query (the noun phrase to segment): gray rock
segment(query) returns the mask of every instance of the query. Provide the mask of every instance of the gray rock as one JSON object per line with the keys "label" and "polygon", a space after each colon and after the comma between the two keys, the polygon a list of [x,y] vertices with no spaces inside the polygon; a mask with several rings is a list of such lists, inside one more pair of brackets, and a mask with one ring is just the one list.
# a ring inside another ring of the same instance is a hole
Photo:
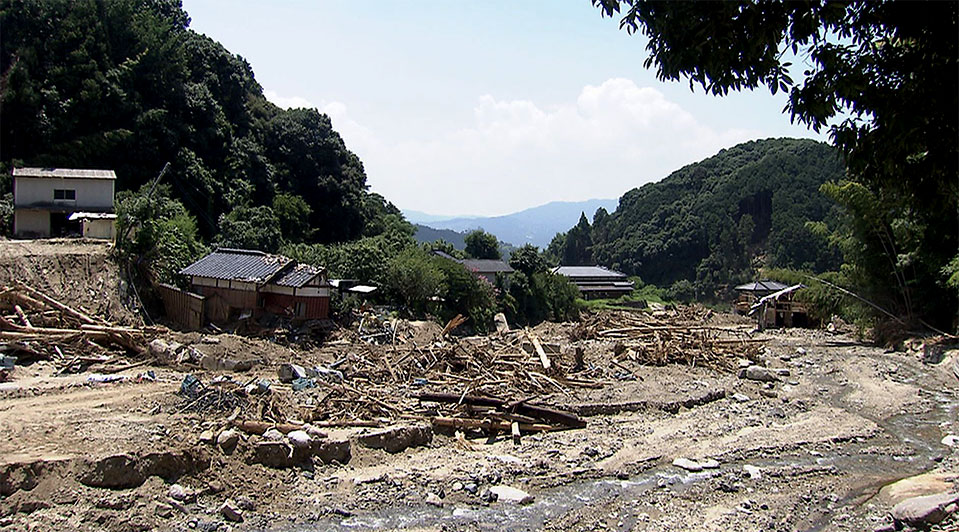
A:
{"label": "gray rock", "polygon": [[262,435],[264,439],[272,441],[282,441],[286,439],[285,435],[281,432],[275,428],[270,428],[265,431]]}
{"label": "gray rock", "polygon": [[952,435],[948,435],[941,439],[941,444],[951,447],[956,447],[959,443],[959,437]]}
{"label": "gray rock", "polygon": [[747,464],[743,466],[744,471],[748,474],[750,478],[758,480],[762,478],[761,470],[759,467]]}
{"label": "gray rock", "polygon": [[742,403],[750,401],[750,397],[744,394],[740,393],[734,393],[729,397],[733,400],[737,402]]}
{"label": "gray rock", "polygon": [[168,496],[174,500],[184,502],[192,502],[196,499],[196,494],[194,490],[185,487],[179,484],[172,484],[168,491]]}
{"label": "gray rock", "polygon": [[499,485],[489,488],[490,493],[496,495],[498,501],[519,504],[527,504],[532,503],[535,499],[535,497],[524,491],[510,486],[502,485]]}
{"label": "gray rock", "polygon": [[233,453],[239,442],[240,436],[237,431],[230,429],[226,429],[219,434],[216,439],[217,446],[226,454],[229,455]]}
{"label": "gray rock", "polygon": [[714,459],[707,459],[705,460],[698,461],[698,464],[704,469],[718,469],[721,463]]}
{"label": "gray rock", "polygon": [[396,426],[374,431],[357,436],[356,440],[359,445],[370,448],[385,450],[390,453],[398,453],[410,447],[425,446],[432,441],[433,434],[431,426],[424,424],[415,424],[417,425]]}
{"label": "gray rock", "polygon": [[296,448],[309,448],[312,443],[312,438],[306,431],[300,430],[295,430],[288,433],[287,437],[291,444]]}
{"label": "gray rock", "polygon": [[475,483],[469,482],[471,483],[467,483],[463,486],[463,490],[471,494],[472,495],[476,495],[478,491],[478,485]]}
{"label": "gray rock", "polygon": [[697,472],[702,471],[703,467],[697,462],[690,459],[684,458],[678,458],[673,460],[672,465],[692,472]]}
{"label": "gray rock", "polygon": [[211,430],[204,430],[199,436],[199,442],[206,444],[211,444],[215,442],[216,437],[215,433]]}
{"label": "gray rock", "polygon": [[226,519],[233,522],[243,522],[243,516],[241,511],[232,500],[228,499],[219,507],[219,513]]}
{"label": "gray rock", "polygon": [[780,369],[775,369],[775,371],[779,376],[784,377],[789,377],[791,373],[789,369],[787,368],[778,368]]}
{"label": "gray rock", "polygon": [[442,500],[436,493],[430,492],[425,498],[426,505],[427,504],[443,508],[444,504]]}
{"label": "gray rock", "polygon": [[304,379],[309,377],[307,370],[302,366],[294,364],[282,364],[278,369],[278,377],[281,382],[285,383],[289,383],[297,379]]}
{"label": "gray rock", "polygon": [[236,499],[236,504],[239,509],[246,511],[255,511],[255,504],[253,500],[248,497],[244,496],[238,496]]}
{"label": "gray rock", "polygon": [[775,370],[755,365],[752,365],[739,372],[739,377],[750,380],[765,382],[776,382],[780,380],[779,376]]}
{"label": "gray rock", "polygon": [[892,516],[897,522],[904,523],[914,526],[919,526],[935,524],[940,522],[947,516],[956,509],[955,504],[959,499],[959,493],[941,493],[940,494],[915,497],[904,500],[894,506],[891,511]]}

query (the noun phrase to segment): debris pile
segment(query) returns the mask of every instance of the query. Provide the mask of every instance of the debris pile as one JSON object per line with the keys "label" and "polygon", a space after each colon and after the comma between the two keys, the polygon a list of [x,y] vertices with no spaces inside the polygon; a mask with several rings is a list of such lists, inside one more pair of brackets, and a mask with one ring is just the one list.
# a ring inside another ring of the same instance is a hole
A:
{"label": "debris pile", "polygon": [[466,431],[481,430],[492,436],[499,432],[510,432],[515,443],[518,444],[522,432],[542,432],[586,427],[586,422],[575,414],[547,407],[528,404],[529,399],[508,402],[494,397],[465,395],[442,393],[423,393],[417,397],[422,401],[453,405],[449,416],[438,415],[432,419],[434,426]]}
{"label": "debris pile", "polygon": [[161,332],[161,328],[149,327],[129,327],[119,326],[91,316],[83,310],[71,307],[36,289],[22,283],[0,288],[0,308],[4,313],[0,318],[0,339],[5,340],[4,353],[22,362],[41,360],[52,360],[60,373],[74,373],[90,369],[102,373],[114,373],[149,363],[148,359],[132,363],[127,360],[127,355],[143,355],[146,351],[144,347],[146,339]]}
{"label": "debris pile", "polygon": [[661,366],[675,363],[693,366],[703,366],[718,370],[731,371],[737,369],[736,360],[740,358],[758,360],[763,340],[751,338],[748,330],[741,327],[721,327],[704,325],[707,316],[688,307],[682,317],[693,319],[663,321],[652,316],[625,312],[597,314],[589,318],[574,329],[572,336],[577,339],[596,339],[615,340],[614,351],[614,362],[629,360],[646,365]]}

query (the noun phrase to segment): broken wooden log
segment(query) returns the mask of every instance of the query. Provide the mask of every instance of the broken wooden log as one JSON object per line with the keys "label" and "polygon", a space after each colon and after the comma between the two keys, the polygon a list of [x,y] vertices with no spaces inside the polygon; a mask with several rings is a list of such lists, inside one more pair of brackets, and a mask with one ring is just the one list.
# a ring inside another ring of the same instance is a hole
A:
{"label": "broken wooden log", "polygon": [[[433,426],[446,427],[457,429],[479,429],[489,431],[512,431],[512,423],[506,422],[487,420],[481,420],[465,418],[437,417],[432,419]],[[563,430],[571,427],[565,426],[556,426],[545,424],[528,424],[518,423],[519,430],[527,432],[542,432]]]}
{"label": "broken wooden log", "polygon": [[18,304],[14,304],[14,310],[24,326],[29,327],[33,327],[32,323],[29,320],[23,310]]}
{"label": "broken wooden log", "polygon": [[93,318],[86,314],[60,302],[48,296],[40,291],[21,282],[17,282],[16,288],[28,292],[31,297],[38,299],[50,306],[87,324],[98,324],[102,322]]}
{"label": "broken wooden log", "polygon": [[[586,426],[586,421],[574,414],[546,407],[527,404],[523,402],[515,403],[513,412],[574,428],[581,428]],[[508,403],[501,399],[489,397],[452,394],[444,393],[423,393],[417,397],[422,401],[426,401],[446,403],[459,403],[480,406],[507,407]],[[505,431],[510,429],[508,422]]]}

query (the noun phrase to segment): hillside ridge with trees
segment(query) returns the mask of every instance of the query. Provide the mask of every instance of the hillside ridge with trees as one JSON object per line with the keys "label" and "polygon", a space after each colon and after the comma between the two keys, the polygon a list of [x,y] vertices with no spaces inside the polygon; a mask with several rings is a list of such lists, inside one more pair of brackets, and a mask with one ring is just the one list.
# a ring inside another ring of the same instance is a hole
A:
{"label": "hillside ridge with trees", "polygon": [[678,295],[708,299],[723,297],[725,289],[755,277],[758,267],[769,266],[822,272],[838,267],[840,257],[835,249],[806,226],[807,222],[821,222],[837,215],[837,206],[818,190],[824,183],[844,177],[844,165],[837,151],[825,144],[811,140],[781,138],[747,142],[721,151],[714,156],[678,169],[662,180],[625,192],[613,214],[598,208],[591,223],[584,214],[578,224],[565,233],[556,235],[547,252],[557,262],[568,265],[602,264],[642,278],[644,282],[677,289]]}

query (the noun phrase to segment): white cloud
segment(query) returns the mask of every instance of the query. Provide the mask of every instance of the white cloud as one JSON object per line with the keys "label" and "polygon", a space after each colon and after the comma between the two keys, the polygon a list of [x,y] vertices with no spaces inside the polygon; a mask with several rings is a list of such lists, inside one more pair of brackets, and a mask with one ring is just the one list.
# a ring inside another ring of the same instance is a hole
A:
{"label": "white cloud", "polygon": [[[473,122],[457,130],[442,132],[427,140],[388,139],[380,137],[350,117],[346,104],[328,101],[316,107],[327,113],[349,146],[365,163],[371,187],[402,207],[429,212],[502,214],[552,201],[617,197],[629,189],[666,176],[673,170],[716,153],[719,149],[761,136],[761,132],[741,129],[712,130],[655,88],[639,87],[629,79],[613,78],[597,86],[586,85],[575,100],[549,106],[526,100],[499,100],[491,95],[480,95],[473,111]],[[300,98],[283,99],[267,93],[271,101],[307,101]]]}
{"label": "white cloud", "polygon": [[264,95],[269,101],[278,106],[285,109],[300,108],[316,108],[317,106],[307,99],[299,96],[295,96],[289,97],[280,95],[274,91],[270,90],[264,90]]}

